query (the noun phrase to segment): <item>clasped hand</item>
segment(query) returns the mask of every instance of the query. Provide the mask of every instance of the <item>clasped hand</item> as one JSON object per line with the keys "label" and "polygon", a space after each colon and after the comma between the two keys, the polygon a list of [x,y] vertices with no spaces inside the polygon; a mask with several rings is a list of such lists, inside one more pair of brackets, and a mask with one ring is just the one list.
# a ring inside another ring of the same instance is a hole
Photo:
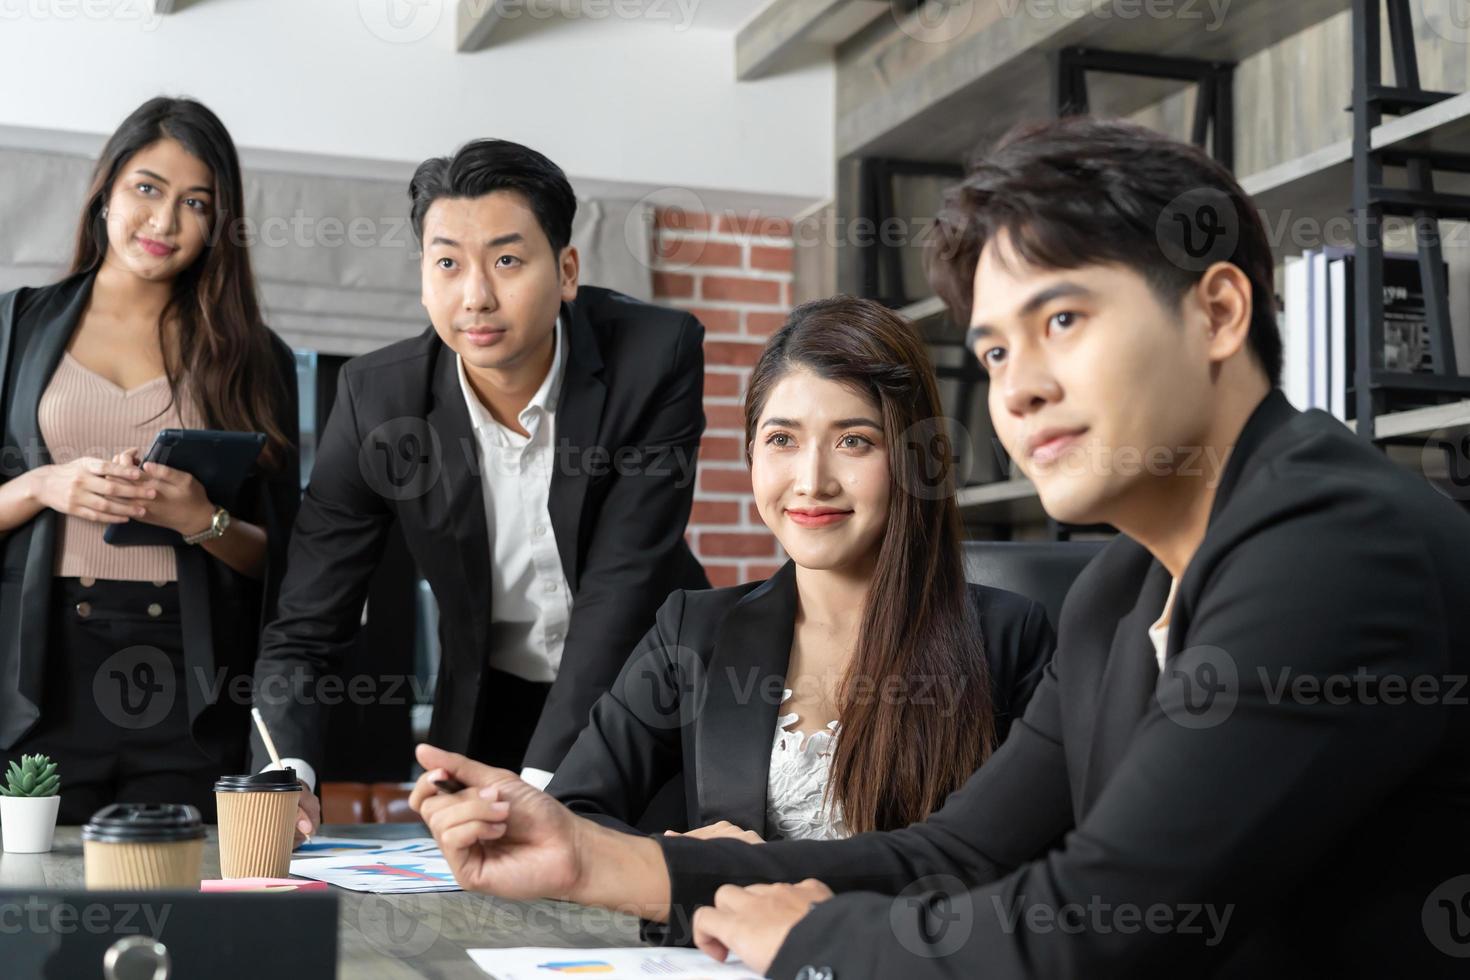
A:
{"label": "clasped hand", "polygon": [[190,473],[155,462],[139,462],[140,449],[130,448],[114,457],[113,463],[126,467],[136,467],[142,475],[134,484],[146,494],[139,504],[140,513],[135,519],[173,530],[184,535],[194,534],[209,528],[215,508],[201,483]]}

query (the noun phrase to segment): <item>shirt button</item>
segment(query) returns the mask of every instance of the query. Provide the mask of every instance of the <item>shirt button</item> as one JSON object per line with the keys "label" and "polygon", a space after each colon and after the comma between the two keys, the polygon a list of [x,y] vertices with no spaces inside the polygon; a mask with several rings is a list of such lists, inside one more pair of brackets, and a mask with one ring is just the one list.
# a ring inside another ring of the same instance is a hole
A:
{"label": "shirt button", "polygon": [[547,581],[544,585],[544,590],[549,593],[555,592],[558,588],[556,581]]}
{"label": "shirt button", "polygon": [[148,616],[155,618],[161,616],[163,610],[161,605],[157,603],[151,603],[147,608]]}
{"label": "shirt button", "polygon": [[559,642],[562,638],[560,632],[552,632],[548,634],[547,638],[551,643]]}
{"label": "shirt button", "polygon": [[546,527],[543,525],[536,525],[533,530],[533,535],[536,537],[542,537],[546,532]]}
{"label": "shirt button", "polygon": [[76,604],[75,610],[79,617],[86,618],[91,615],[92,608],[89,602],[83,601]]}

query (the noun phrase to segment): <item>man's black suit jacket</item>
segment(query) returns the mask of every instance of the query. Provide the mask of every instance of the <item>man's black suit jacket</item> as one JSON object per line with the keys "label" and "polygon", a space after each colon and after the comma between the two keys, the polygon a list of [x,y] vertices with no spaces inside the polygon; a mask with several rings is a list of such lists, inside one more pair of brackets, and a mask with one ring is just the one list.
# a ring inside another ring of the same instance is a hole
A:
{"label": "man's black suit jacket", "polygon": [[995,756],[926,823],[900,831],[819,844],[660,840],[672,877],[677,925],[722,884],[819,878],[844,894],[817,906],[791,931],[769,975],[788,979],[808,966],[836,977],[1092,978],[1143,977],[1464,976],[1470,947],[1467,892],[1470,869],[1470,711],[1465,706],[1470,661],[1470,517],[1455,503],[1320,412],[1299,413],[1275,392],[1254,412],[1226,466],[1203,542],[1179,582],[1162,676],[1147,633],[1168,596],[1169,573],[1135,541],[1121,537],[1098,556],[1071,589],[1059,623],[1058,650],[1030,706]]}
{"label": "man's black suit jacket", "polygon": [[[493,700],[484,685],[489,659],[491,551],[476,444],[454,356],[431,327],[419,336],[351,360],[345,367],[293,534],[277,619],[266,629],[255,675],[255,697],[281,754],[320,766],[325,711],[316,678],[343,672],[342,656],[359,627],[364,597],[393,521],[400,521],[410,551],[438,600],[442,655],[429,740],[450,750],[470,752]],[[676,588],[707,588],[707,578],[684,541],[703,426],[703,329],[693,317],[598,288],[581,287],[577,300],[562,307],[568,350],[558,407],[548,510],[561,562],[574,602],[559,669],[523,764],[553,772],[667,595]],[[377,696],[404,696],[405,686],[373,686]],[[269,762],[257,737],[253,741],[256,763]]]}

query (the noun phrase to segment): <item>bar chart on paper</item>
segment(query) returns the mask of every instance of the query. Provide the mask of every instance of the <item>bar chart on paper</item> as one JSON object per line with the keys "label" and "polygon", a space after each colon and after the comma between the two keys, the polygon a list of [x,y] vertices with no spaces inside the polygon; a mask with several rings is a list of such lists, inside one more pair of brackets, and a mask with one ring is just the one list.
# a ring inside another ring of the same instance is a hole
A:
{"label": "bar chart on paper", "polygon": [[294,851],[290,867],[291,875],[312,879],[351,890],[381,894],[407,894],[456,891],[460,890],[447,863],[432,838],[420,838],[402,841],[355,841],[319,840]]}

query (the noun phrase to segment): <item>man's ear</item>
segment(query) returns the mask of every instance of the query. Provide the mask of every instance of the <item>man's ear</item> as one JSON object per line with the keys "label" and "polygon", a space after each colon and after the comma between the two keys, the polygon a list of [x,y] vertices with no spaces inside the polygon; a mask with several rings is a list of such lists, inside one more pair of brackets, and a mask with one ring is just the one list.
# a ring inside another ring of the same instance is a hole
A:
{"label": "man's ear", "polygon": [[578,288],[580,269],[580,258],[577,248],[572,245],[567,245],[562,251],[560,258],[561,297],[564,302],[571,302],[576,299]]}
{"label": "man's ear", "polygon": [[1205,271],[1194,290],[1204,313],[1209,334],[1206,341],[1211,361],[1217,364],[1222,363],[1239,352],[1246,346],[1253,317],[1253,297],[1250,279],[1238,266],[1227,262],[1217,262]]}

